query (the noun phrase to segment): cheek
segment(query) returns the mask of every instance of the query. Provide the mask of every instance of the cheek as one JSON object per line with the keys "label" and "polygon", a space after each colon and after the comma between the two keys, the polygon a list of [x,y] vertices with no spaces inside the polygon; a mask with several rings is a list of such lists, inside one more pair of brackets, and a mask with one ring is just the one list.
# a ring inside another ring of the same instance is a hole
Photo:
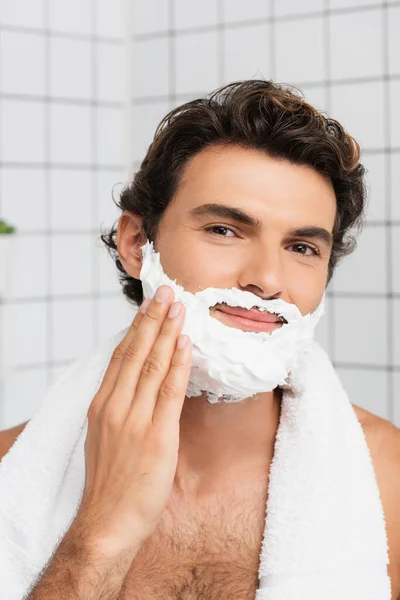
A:
{"label": "cheek", "polygon": [[300,271],[293,273],[288,282],[289,294],[292,302],[296,304],[303,315],[311,312],[315,310],[319,304],[325,291],[327,278],[327,268],[310,268],[308,269],[304,268]]}
{"label": "cheek", "polygon": [[175,280],[188,291],[195,293],[209,287],[231,287],[235,285],[233,265],[235,261],[223,259],[223,255],[216,256],[215,248],[211,250],[204,245],[191,243],[189,240],[181,248],[179,244],[164,243],[160,240],[155,249],[160,252],[162,266],[164,271],[170,278]]}

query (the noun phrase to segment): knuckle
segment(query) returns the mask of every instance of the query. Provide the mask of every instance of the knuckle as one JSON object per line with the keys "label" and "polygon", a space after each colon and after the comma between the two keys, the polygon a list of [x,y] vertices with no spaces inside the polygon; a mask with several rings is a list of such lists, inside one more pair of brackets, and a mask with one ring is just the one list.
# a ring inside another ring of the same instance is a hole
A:
{"label": "knuckle", "polygon": [[121,361],[123,358],[125,354],[125,350],[123,345],[121,344],[119,344],[114,350],[111,356],[110,362]]}
{"label": "knuckle", "polygon": [[174,383],[170,381],[165,381],[162,385],[160,389],[160,393],[163,397],[168,398],[174,398],[178,395],[179,389],[178,391],[178,386]]}
{"label": "knuckle", "polygon": [[162,317],[163,316],[159,314],[159,311],[154,312],[153,307],[149,307],[144,316],[151,320],[151,321],[158,322],[159,322]]}
{"label": "knuckle", "polygon": [[121,417],[118,412],[112,404],[113,403],[107,403],[105,407],[101,410],[101,421],[104,426],[111,429],[121,426]]}
{"label": "knuckle", "polygon": [[139,358],[140,352],[139,348],[135,345],[134,344],[130,344],[126,349],[125,354],[125,358],[129,360],[135,360]]}
{"label": "knuckle", "polygon": [[99,397],[95,396],[90,405],[87,412],[87,417],[89,421],[93,421],[97,420],[98,417],[101,409],[101,402]]}
{"label": "knuckle", "polygon": [[145,377],[149,376],[149,377],[160,374],[163,370],[163,366],[161,361],[153,355],[149,355],[144,364],[142,369],[142,373]]}

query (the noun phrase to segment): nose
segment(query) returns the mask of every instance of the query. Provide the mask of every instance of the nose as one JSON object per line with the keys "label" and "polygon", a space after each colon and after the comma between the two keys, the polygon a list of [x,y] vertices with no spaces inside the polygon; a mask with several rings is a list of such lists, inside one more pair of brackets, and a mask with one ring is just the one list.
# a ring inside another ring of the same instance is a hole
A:
{"label": "nose", "polygon": [[263,245],[253,249],[243,264],[238,281],[240,288],[245,291],[249,291],[265,299],[273,299],[282,297],[285,291],[285,279],[283,257],[279,248],[266,247]]}

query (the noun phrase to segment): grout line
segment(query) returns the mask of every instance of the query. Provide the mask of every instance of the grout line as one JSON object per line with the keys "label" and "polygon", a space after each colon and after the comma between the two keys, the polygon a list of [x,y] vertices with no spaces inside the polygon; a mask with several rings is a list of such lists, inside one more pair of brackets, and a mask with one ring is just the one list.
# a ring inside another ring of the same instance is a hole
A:
{"label": "grout line", "polygon": [[[92,104],[90,111],[90,139],[91,146],[90,150],[92,163],[96,165],[98,161],[97,144],[97,123],[98,115],[96,105]],[[92,41],[91,46],[91,94],[93,102],[97,98],[98,90],[98,51],[97,44]],[[94,169],[91,174],[91,209],[92,223],[98,223],[98,180],[97,173]],[[97,346],[99,342],[99,329],[100,325],[99,316],[99,303],[95,297],[92,302],[92,341],[93,347]],[[96,292],[99,288],[99,281],[100,277],[99,270],[99,262],[97,259],[96,244],[91,244],[92,280],[92,292]],[[90,8],[91,14],[91,27],[92,35],[96,32],[97,14],[97,0],[91,0]]]}
{"label": "grout line", "polygon": [[46,161],[42,162],[31,162],[23,161],[19,162],[15,161],[0,161],[0,168],[9,168],[42,169],[49,170],[53,169],[64,170],[91,170],[109,172],[119,172],[123,171],[124,167],[123,165],[113,165],[82,163],[66,163],[50,162]]}
{"label": "grout line", "polygon": [[[335,16],[375,11],[382,9],[382,4],[377,2],[375,5],[368,5],[338,8],[328,8],[326,7],[322,10],[303,13],[293,13],[289,15],[275,15],[270,17],[230,22],[226,22],[223,26],[227,29],[236,29],[246,27],[255,27],[260,25],[267,24],[273,20],[278,23],[283,22],[301,21],[311,19],[324,18],[324,16]],[[218,25],[204,25],[200,26],[180,28],[175,30],[175,35],[197,34],[214,32],[218,27]],[[148,41],[168,37],[169,33],[167,29],[159,31],[149,32],[139,34],[133,34],[133,38],[135,42]],[[400,0],[388,3],[392,7],[400,6]]]}
{"label": "grout line", "polygon": [[[295,85],[301,89],[308,90],[311,88],[320,88],[328,85],[333,86],[340,86],[359,85],[371,83],[382,83],[388,80],[391,81],[400,81],[400,73],[384,76],[378,75],[358,78],[354,77],[343,79],[326,79],[317,81],[291,82],[291,84]],[[168,100],[168,95],[157,95],[153,96],[138,96],[132,100],[133,104],[138,105],[162,103]],[[191,92],[179,93],[175,95],[179,101],[191,100],[196,96],[201,96],[205,94],[204,90],[194,90]]]}
{"label": "grout line", "polygon": [[115,45],[120,45],[124,42],[120,39],[111,37],[69,32],[64,32],[50,29],[49,22],[45,28],[15,25],[0,23],[0,32],[2,31],[14,33],[33,34],[44,35],[45,37],[49,36],[51,38],[61,38],[80,41],[85,41]]}
{"label": "grout line", "polygon": [[177,97],[176,88],[177,90],[176,77],[176,40],[175,17],[175,4],[174,0],[168,0],[168,27],[169,25],[168,34],[168,42],[169,62],[168,95],[166,99],[169,104],[170,110],[175,105]]}
{"label": "grout line", "polygon": [[[7,367],[7,376],[8,376],[16,372],[21,372],[35,369],[61,367],[65,365],[68,365],[77,360],[76,356],[70,359],[55,359],[50,361],[31,363],[18,364]],[[333,365],[335,369],[353,370],[364,370],[368,372],[372,371],[386,373],[390,374],[395,373],[400,373],[400,366],[396,365],[382,365],[363,363],[347,363],[335,362]]]}
{"label": "grout line", "polygon": [[[0,305],[16,305],[45,302],[49,299],[53,301],[62,301],[64,302],[80,300],[86,300],[92,298],[116,298],[120,296],[120,291],[96,291],[92,293],[62,294],[46,294],[42,296],[15,297],[7,298],[0,298]],[[370,300],[384,300],[389,298],[395,300],[400,300],[400,292],[391,292],[390,294],[386,292],[358,292],[326,291],[326,297],[330,299]]]}
{"label": "grout line", "polygon": [[[49,363],[53,357],[53,340],[54,324],[53,320],[54,314],[51,297],[52,291],[52,240],[51,236],[46,236],[45,242],[46,248],[45,266],[46,280],[46,292],[47,298],[45,316],[46,338],[45,350],[46,354],[46,362]],[[51,54],[50,21],[50,0],[44,0],[45,49],[45,62],[44,75],[45,79],[44,84],[47,94],[50,94],[51,86]],[[51,171],[46,168],[44,174],[45,212],[45,217],[46,229],[51,231],[52,223],[52,190]],[[46,103],[44,107],[44,151],[45,163],[50,162],[52,153],[51,140],[51,125],[50,104]],[[46,372],[47,388],[51,385],[52,376],[50,368],[47,368]]]}
{"label": "grout line", "polygon": [[51,95],[50,88],[45,95],[36,94],[8,92],[0,91],[0,99],[4,100],[8,100],[16,102],[35,102],[47,104],[49,103],[54,104],[89,107],[98,106],[106,108],[115,108],[119,109],[124,108],[124,104],[125,103],[111,100],[100,100],[92,98],[80,98],[55,96]]}
{"label": "grout line", "polygon": [[[323,26],[324,34],[323,38],[324,56],[325,102],[327,115],[328,113],[329,115],[332,107],[331,70],[331,50],[330,27],[330,5],[329,0],[324,0],[324,11]],[[336,338],[335,339],[336,328],[335,295],[327,294],[330,299],[329,307],[327,312],[329,337],[328,342],[329,355],[333,363],[335,362],[335,346]]]}
{"label": "grout line", "polygon": [[223,85],[225,78],[225,28],[224,9],[223,0],[217,0],[217,32],[218,36],[217,41],[217,74],[219,86]]}
{"label": "grout line", "polygon": [[[5,319],[5,310],[3,306],[3,298],[0,294],[0,425],[3,430],[3,404],[5,396],[5,386],[3,368],[5,361],[5,355],[3,355],[3,347]],[[2,212],[3,208],[2,203],[2,166],[1,168],[2,160],[2,150],[3,144],[0,144],[0,218],[6,218]],[[0,101],[0,132],[2,127],[2,106]],[[0,29],[0,57],[2,52],[2,35]],[[0,90],[2,86],[2,72],[0,68]]]}
{"label": "grout line", "polygon": [[[386,323],[387,345],[387,360],[389,364],[393,364],[394,360],[394,338],[392,329],[392,325],[394,321],[394,304],[392,296],[393,288],[393,267],[392,263],[393,237],[393,228],[386,226],[386,233],[385,237],[386,245],[386,266],[387,288],[387,319]],[[391,109],[389,72],[389,33],[388,20],[389,18],[387,5],[384,2],[383,11],[383,72],[385,77],[384,84],[384,102],[385,106],[384,115],[384,132],[385,146],[390,147],[391,141],[391,130],[390,113]],[[386,188],[385,189],[385,209],[386,223],[391,222],[391,160],[389,155],[385,155],[384,163]],[[395,412],[394,400],[394,377],[393,372],[388,375],[387,390],[387,409],[388,419],[394,423]]]}

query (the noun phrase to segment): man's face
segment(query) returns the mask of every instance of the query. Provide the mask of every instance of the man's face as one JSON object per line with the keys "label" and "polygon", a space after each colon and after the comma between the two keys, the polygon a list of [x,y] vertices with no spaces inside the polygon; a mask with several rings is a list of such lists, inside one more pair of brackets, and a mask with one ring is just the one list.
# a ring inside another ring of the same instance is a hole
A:
{"label": "man's face", "polygon": [[[235,287],[255,294],[263,299],[279,298],[296,305],[303,315],[313,311],[320,303],[327,281],[331,242],[309,231],[296,233],[292,230],[316,228],[326,230],[325,237],[332,232],[336,210],[336,199],[331,182],[309,166],[295,165],[285,160],[277,160],[257,151],[231,146],[207,148],[191,159],[185,167],[179,188],[163,215],[154,248],[160,253],[163,268],[167,275],[190,292],[195,293],[208,287],[225,288]],[[236,326],[226,313],[212,308],[210,314],[229,326]],[[233,209],[251,218],[244,222],[239,213],[235,215]]]}

